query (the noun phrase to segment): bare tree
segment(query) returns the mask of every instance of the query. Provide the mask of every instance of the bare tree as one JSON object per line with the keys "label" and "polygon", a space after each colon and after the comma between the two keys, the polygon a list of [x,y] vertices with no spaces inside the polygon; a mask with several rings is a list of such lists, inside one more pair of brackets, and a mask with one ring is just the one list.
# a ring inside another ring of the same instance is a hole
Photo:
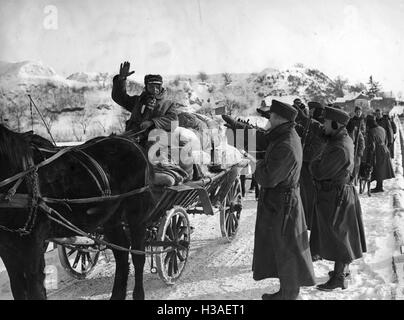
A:
{"label": "bare tree", "polygon": [[129,112],[122,108],[120,113],[117,118],[117,123],[119,128],[121,132],[124,132],[126,128],[126,123],[128,119],[129,119],[131,114]]}
{"label": "bare tree", "polygon": [[72,131],[77,141],[82,141],[83,138],[86,138],[87,132],[88,134],[88,129],[90,125],[93,121],[95,114],[96,113],[94,109],[88,106],[84,108],[80,111],[76,112],[72,118]]}
{"label": "bare tree", "polygon": [[344,95],[344,89],[348,88],[347,87],[348,80],[343,78],[339,76],[332,82],[331,86],[334,91],[335,96],[338,97],[343,97]]}
{"label": "bare tree", "polygon": [[224,79],[225,85],[228,85],[232,83],[232,79],[230,73],[223,73],[222,75]]}
{"label": "bare tree", "polygon": [[108,73],[104,72],[100,72],[96,77],[95,80],[100,83],[102,88],[105,88],[106,87],[106,83],[108,79]]}
{"label": "bare tree", "polygon": [[366,85],[360,82],[354,85],[350,85],[348,88],[349,91],[355,93],[359,93],[368,91],[367,90]]}
{"label": "bare tree", "polygon": [[24,105],[19,105],[13,101],[14,100],[9,99],[9,103],[6,106],[7,113],[9,116],[9,122],[14,123],[16,126],[16,130],[20,133],[23,129],[24,120],[27,118],[27,107]]}
{"label": "bare tree", "polygon": [[94,122],[102,129],[103,133],[103,134],[107,134],[108,127],[107,126],[107,122],[105,118],[104,118],[101,120],[99,119]]}
{"label": "bare tree", "polygon": [[43,118],[50,132],[51,132],[53,126],[57,121],[59,117],[59,113],[54,110],[46,108],[45,108],[43,112],[42,113]]}
{"label": "bare tree", "polygon": [[199,79],[203,82],[204,82],[209,78],[208,75],[204,72],[202,71],[198,73],[198,79]]}

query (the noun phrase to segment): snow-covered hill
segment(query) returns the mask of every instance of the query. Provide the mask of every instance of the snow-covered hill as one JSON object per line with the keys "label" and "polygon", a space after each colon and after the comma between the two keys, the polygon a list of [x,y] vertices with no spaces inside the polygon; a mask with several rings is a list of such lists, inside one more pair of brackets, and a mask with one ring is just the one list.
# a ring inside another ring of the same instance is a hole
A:
{"label": "snow-covered hill", "polygon": [[[228,73],[207,75],[201,73],[197,75],[163,75],[164,83],[170,98],[175,100],[185,106],[184,110],[201,112],[206,114],[216,107],[226,105],[227,111],[233,115],[240,116],[256,115],[256,109],[264,98],[269,105],[272,99],[277,99],[290,103],[297,97],[307,102],[313,100],[325,103],[332,102],[336,98],[333,89],[333,80],[320,71],[300,65],[284,70],[280,70],[273,68],[267,68],[258,73],[244,74]],[[66,78],[57,74],[54,69],[40,62],[28,61],[14,63],[0,62],[0,100],[3,110],[13,110],[18,106],[26,106],[28,93],[37,101],[41,108],[58,114],[60,119],[64,117],[64,111],[68,112],[67,116],[71,117],[71,110],[79,111],[83,109],[89,109],[100,110],[99,105],[109,105],[112,113],[104,113],[104,117],[121,117],[122,109],[111,100],[112,79],[113,75],[107,72],[86,72],[80,71],[72,74]],[[143,87],[143,78],[135,77],[128,78],[127,90],[130,95],[139,94]],[[13,116],[10,123],[19,123],[19,130],[25,130],[23,120],[22,124]],[[108,120],[108,126],[112,125],[112,121]],[[62,123],[72,123],[68,120]],[[57,126],[58,129],[64,126]],[[109,128],[107,132],[113,130]]]}
{"label": "snow-covered hill", "polygon": [[326,75],[319,70],[302,67],[293,67],[285,70],[267,69],[256,75],[253,81],[254,83],[254,92],[259,96],[263,98],[269,97],[288,97],[292,100],[297,97],[299,97],[306,101],[315,100],[325,103],[333,101],[336,98],[332,90],[333,81]]}

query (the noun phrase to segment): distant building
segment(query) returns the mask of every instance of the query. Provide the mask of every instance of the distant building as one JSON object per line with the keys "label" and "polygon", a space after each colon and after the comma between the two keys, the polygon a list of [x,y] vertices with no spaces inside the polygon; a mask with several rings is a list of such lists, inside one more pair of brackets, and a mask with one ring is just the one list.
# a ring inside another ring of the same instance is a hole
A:
{"label": "distant building", "polygon": [[370,111],[370,98],[363,93],[357,94],[359,93],[353,93],[355,94],[350,93],[352,94],[346,95],[347,96],[337,98],[334,104],[341,106],[343,109],[349,113],[353,113],[355,109],[355,107],[361,107],[361,109],[365,112]]}
{"label": "distant building", "polygon": [[334,104],[340,105],[344,110],[350,113],[354,113],[355,107],[361,107],[363,112],[366,114],[374,112],[376,109],[380,109],[384,112],[389,112],[396,104],[396,100],[391,93],[384,93],[379,97],[371,98],[362,92],[363,93],[357,94],[355,96],[349,95],[341,98],[337,98]]}
{"label": "distant building", "polygon": [[397,101],[395,97],[392,92],[379,92],[379,97],[375,97],[375,98],[371,100],[371,107],[374,109],[372,110],[381,109],[383,113],[384,112],[390,112],[393,107],[397,105]]}

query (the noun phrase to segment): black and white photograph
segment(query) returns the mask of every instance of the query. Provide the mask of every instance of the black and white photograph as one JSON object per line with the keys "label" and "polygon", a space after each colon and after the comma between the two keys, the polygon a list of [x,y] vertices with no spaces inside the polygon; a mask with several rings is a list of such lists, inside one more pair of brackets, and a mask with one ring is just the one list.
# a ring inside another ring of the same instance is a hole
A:
{"label": "black and white photograph", "polygon": [[0,0],[0,300],[156,300],[148,310],[153,317],[170,316],[177,319],[221,316],[234,319],[249,314],[252,300],[268,306],[266,300],[404,300],[404,0],[73,0]]}

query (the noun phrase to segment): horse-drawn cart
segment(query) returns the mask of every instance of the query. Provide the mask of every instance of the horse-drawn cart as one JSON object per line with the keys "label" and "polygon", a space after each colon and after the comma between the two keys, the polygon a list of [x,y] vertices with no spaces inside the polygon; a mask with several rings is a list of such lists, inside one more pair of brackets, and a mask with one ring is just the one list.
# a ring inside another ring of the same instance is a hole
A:
{"label": "horse-drawn cart", "polygon": [[[238,173],[248,160],[243,160],[226,168],[211,164],[208,175],[196,181],[188,181],[178,185],[155,188],[148,183],[150,165],[144,151],[129,134],[120,136],[100,137],[87,142],[82,145],[60,148],[47,145],[47,141],[40,141],[31,145],[35,153],[35,162],[28,149],[18,157],[24,158],[24,154],[28,154],[28,165],[10,177],[5,172],[5,180],[0,181],[0,208],[7,218],[18,218],[14,224],[0,225],[1,234],[18,234],[25,245],[37,245],[27,240],[34,230],[45,230],[36,227],[39,223],[44,227],[46,222],[52,222],[53,237],[46,241],[57,244],[61,264],[73,276],[79,279],[85,278],[94,268],[101,252],[108,248],[136,255],[150,255],[151,273],[157,273],[165,283],[172,284],[180,277],[186,264],[190,247],[191,231],[188,214],[220,215],[220,226],[222,236],[231,241],[237,233],[242,206],[241,187]],[[129,245],[108,239],[108,233],[105,229],[105,219],[109,219],[107,227],[113,229],[115,233],[125,231]],[[8,148],[12,149],[16,144],[25,145],[25,138],[3,128],[4,142],[15,139],[18,143],[9,143]],[[59,186],[58,196],[54,198],[43,195],[41,187],[45,186],[46,190],[45,194],[53,194],[54,183]],[[143,208],[141,199],[147,195],[146,201],[154,200],[154,206],[147,202],[147,213],[135,206]],[[95,196],[87,191],[88,185],[95,186],[102,195]],[[125,187],[120,193],[118,187],[122,180],[132,183],[132,188]],[[136,258],[135,271],[144,272],[141,260]],[[141,172],[134,184],[127,172]],[[137,239],[134,247],[130,247],[139,232],[145,233],[145,238]],[[121,161],[126,170],[115,170],[117,161]],[[116,213],[118,218],[112,222],[108,212]],[[74,179],[75,186],[71,187],[65,180]],[[133,212],[138,220],[134,221],[134,216],[124,215],[124,212]],[[140,298],[144,297],[141,283],[138,292]],[[67,187],[73,196],[64,196]],[[45,185],[41,184],[40,176],[45,179]],[[117,210],[124,205],[126,210]],[[110,184],[111,173],[114,180]],[[87,197],[77,197],[87,193]],[[37,295],[43,297],[41,290]],[[103,167],[109,168],[107,173]],[[59,175],[59,181],[54,178]]]}
{"label": "horse-drawn cart", "polygon": [[[198,181],[189,181],[177,186],[165,187],[161,190],[161,195],[151,214],[151,220],[148,225],[147,230],[146,250],[150,256],[151,273],[157,273],[166,284],[172,284],[181,276],[187,261],[191,237],[191,229],[188,214],[204,214],[209,215],[220,214],[220,223],[221,235],[229,241],[233,240],[237,232],[242,208],[241,186],[239,179],[239,170],[245,163],[238,163],[227,169],[219,170],[211,177],[202,179]],[[54,240],[58,242],[58,252],[61,264],[69,274],[78,279],[85,279],[93,269],[97,262],[101,251],[107,249],[106,245],[100,244],[89,238],[78,236],[78,237]],[[101,238],[101,234],[96,235]]]}

